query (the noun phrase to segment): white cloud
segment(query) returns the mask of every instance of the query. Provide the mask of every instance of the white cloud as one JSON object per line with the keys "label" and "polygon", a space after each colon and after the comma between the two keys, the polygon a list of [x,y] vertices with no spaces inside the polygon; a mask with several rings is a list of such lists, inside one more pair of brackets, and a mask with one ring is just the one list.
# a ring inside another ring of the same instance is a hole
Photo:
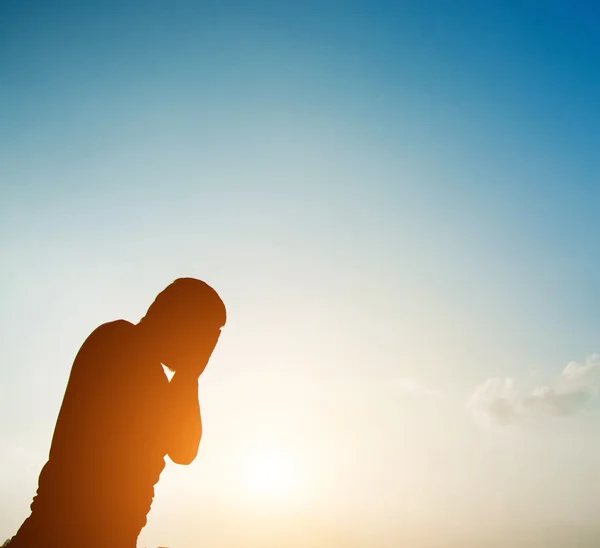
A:
{"label": "white cloud", "polygon": [[580,390],[584,389],[597,388],[600,377],[600,354],[594,353],[586,359],[585,363],[581,364],[574,361],[569,362],[562,372],[562,384],[568,388]]}
{"label": "white cloud", "polygon": [[536,413],[548,416],[568,416],[576,412],[591,400],[597,397],[600,378],[600,354],[591,354],[584,363],[570,361],[553,384],[538,386],[524,395],[518,391],[513,379],[490,378],[477,387],[467,401],[466,407],[478,424],[485,426],[510,424]]}
{"label": "white cloud", "polygon": [[521,413],[520,397],[515,387],[514,380],[510,378],[503,379],[499,378],[490,378],[476,388],[474,392],[467,401],[467,409],[479,425],[487,427],[493,424],[508,424],[513,422]]}
{"label": "white cloud", "polygon": [[543,386],[533,390],[531,394],[524,399],[524,406],[532,411],[539,411],[554,416],[565,416],[573,414],[575,411],[589,400],[592,395],[586,391],[578,390],[564,392],[560,392],[549,386]]}

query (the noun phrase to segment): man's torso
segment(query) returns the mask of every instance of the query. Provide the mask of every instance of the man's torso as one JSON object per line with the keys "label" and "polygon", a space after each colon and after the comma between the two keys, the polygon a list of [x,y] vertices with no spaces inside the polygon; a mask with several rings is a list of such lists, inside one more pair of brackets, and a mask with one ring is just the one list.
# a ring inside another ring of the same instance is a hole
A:
{"label": "man's torso", "polygon": [[51,538],[60,538],[61,545],[66,545],[68,538],[85,540],[88,547],[98,540],[98,546],[108,542],[134,542],[145,522],[154,494],[154,487],[164,466],[165,446],[165,410],[168,382],[161,365],[146,358],[141,342],[136,340],[135,326],[123,320],[101,325],[89,336],[75,359],[55,429],[49,458],[40,475],[38,492],[31,506],[32,514],[21,529],[43,531]]}

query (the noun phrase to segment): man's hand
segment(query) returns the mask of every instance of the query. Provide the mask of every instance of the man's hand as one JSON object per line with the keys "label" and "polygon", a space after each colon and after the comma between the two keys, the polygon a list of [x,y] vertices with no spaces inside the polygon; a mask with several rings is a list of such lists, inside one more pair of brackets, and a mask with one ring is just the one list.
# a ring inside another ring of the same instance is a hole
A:
{"label": "man's hand", "polygon": [[192,377],[196,379],[203,373],[218,342],[221,330],[219,329],[207,333],[203,333],[200,337],[195,337],[187,336],[178,341],[177,347],[171,351],[165,364],[171,369],[186,376]]}

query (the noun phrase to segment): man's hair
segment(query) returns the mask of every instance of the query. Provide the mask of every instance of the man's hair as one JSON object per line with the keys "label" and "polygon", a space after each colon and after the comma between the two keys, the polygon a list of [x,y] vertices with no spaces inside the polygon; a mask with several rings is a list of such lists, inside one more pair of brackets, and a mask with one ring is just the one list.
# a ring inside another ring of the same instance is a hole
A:
{"label": "man's hair", "polygon": [[157,295],[142,321],[147,321],[160,325],[170,321],[181,322],[190,322],[194,324],[203,324],[209,327],[223,327],[226,322],[226,308],[218,293],[210,286],[203,281],[193,278],[178,278]]}

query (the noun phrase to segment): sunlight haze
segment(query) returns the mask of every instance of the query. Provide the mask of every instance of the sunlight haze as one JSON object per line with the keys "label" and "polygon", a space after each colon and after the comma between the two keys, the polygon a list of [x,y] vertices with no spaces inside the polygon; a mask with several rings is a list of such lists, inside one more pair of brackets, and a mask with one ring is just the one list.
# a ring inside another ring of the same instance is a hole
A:
{"label": "sunlight haze", "polygon": [[190,466],[166,465],[137,546],[181,548],[454,548],[588,548],[599,545],[600,459],[598,388],[600,379],[600,243],[597,212],[600,201],[600,15],[591,3],[505,2],[3,2],[0,8],[0,329],[0,441],[0,543],[14,534],[29,512],[75,354],[94,327],[117,318],[138,322],[158,292],[180,275],[201,278],[216,288],[227,306],[228,321],[198,389],[204,431],[197,459]]}

